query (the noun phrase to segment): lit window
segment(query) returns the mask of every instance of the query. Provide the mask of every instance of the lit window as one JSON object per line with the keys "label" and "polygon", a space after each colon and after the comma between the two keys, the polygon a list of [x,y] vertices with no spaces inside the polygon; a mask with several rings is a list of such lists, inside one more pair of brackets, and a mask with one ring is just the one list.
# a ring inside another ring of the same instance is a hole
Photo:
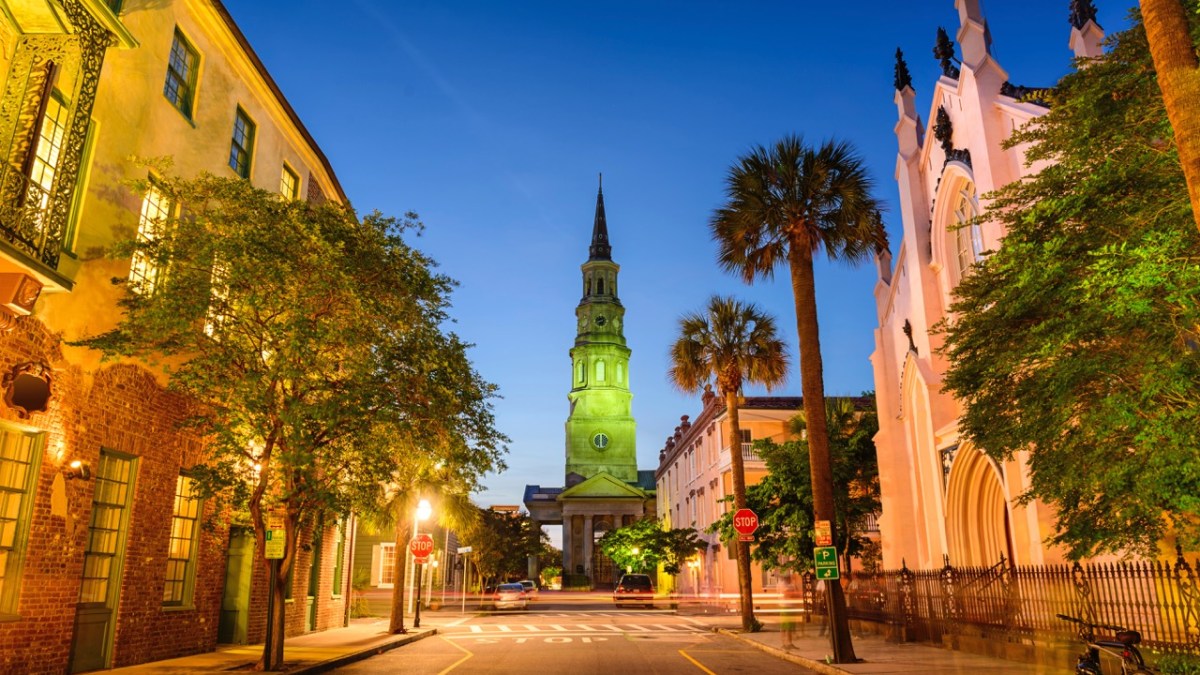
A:
{"label": "lit window", "polygon": [[41,434],[18,431],[0,426],[0,615],[16,613],[20,581],[20,574],[30,522],[32,491],[40,464]]}
{"label": "lit window", "polygon": [[198,520],[201,512],[201,501],[196,495],[194,481],[189,476],[179,475],[177,482],[167,557],[167,565],[163,601],[164,605],[177,606],[189,604],[194,579],[197,543]]}
{"label": "lit window", "polygon": [[227,307],[229,291],[228,270],[227,266],[217,261],[213,266],[210,278],[210,301],[204,325],[204,331],[208,336],[217,338],[220,330],[228,318]]}
{"label": "lit window", "polygon": [[255,130],[255,126],[244,111],[239,107],[236,113],[229,159],[229,165],[239,176],[249,179]]}
{"label": "lit window", "polygon": [[380,543],[380,563],[379,586],[384,587],[392,587],[395,582],[395,567],[396,559],[394,543]]}
{"label": "lit window", "polygon": [[198,54],[183,36],[176,30],[168,62],[168,66],[164,88],[164,95],[178,110],[191,120],[198,62]]}
{"label": "lit window", "polygon": [[66,134],[68,119],[68,110],[56,94],[48,99],[38,138],[34,156],[30,171],[30,177],[33,184],[31,188],[31,200],[36,200],[43,209],[48,204],[56,170],[58,164]]}
{"label": "lit window", "polygon": [[[137,238],[139,244],[151,244],[162,236],[166,221],[170,218],[173,206],[169,198],[158,186],[151,182],[144,197],[139,219]],[[138,249],[132,258],[129,277],[130,286],[136,292],[149,294],[154,290],[160,271],[149,253]]]}
{"label": "lit window", "polygon": [[956,229],[954,230],[957,270],[960,278],[968,274],[972,265],[980,259],[983,251],[982,235],[980,225],[974,221],[978,214],[974,183],[968,182],[959,191],[955,197],[954,217]]}
{"label": "lit window", "polygon": [[597,381],[602,382],[605,380],[605,362],[602,360],[596,362],[596,377]]}
{"label": "lit window", "polygon": [[289,200],[294,200],[298,198],[299,194],[299,176],[285,163],[282,168],[280,192],[283,196]]}
{"label": "lit window", "polygon": [[114,587],[119,578],[127,520],[125,516],[131,496],[131,483],[133,479],[133,459],[120,457],[102,450],[95,481],[95,488],[80,590],[79,603],[112,607],[116,595]]}

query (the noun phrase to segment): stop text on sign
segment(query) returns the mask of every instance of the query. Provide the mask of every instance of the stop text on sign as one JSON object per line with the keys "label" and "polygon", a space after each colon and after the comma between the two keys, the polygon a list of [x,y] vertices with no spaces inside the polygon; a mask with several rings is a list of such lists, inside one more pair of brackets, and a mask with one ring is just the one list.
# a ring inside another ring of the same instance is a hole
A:
{"label": "stop text on sign", "polygon": [[733,521],[734,528],[739,534],[739,541],[749,541],[753,540],[752,534],[757,530],[759,523],[758,517],[751,509],[740,509],[734,514]]}
{"label": "stop text on sign", "polygon": [[427,534],[417,534],[410,542],[410,550],[414,557],[416,562],[421,563],[425,562],[434,549],[434,543],[431,537]]}

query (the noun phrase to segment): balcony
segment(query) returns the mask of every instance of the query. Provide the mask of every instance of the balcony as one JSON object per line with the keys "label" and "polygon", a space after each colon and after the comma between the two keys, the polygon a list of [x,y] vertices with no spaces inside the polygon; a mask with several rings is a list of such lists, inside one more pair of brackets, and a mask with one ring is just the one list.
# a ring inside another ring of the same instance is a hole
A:
{"label": "balcony", "polygon": [[30,179],[20,168],[6,164],[0,174],[0,236],[15,248],[53,271],[57,270],[61,250],[65,218],[61,214],[65,214],[66,209],[54,209],[50,192]]}

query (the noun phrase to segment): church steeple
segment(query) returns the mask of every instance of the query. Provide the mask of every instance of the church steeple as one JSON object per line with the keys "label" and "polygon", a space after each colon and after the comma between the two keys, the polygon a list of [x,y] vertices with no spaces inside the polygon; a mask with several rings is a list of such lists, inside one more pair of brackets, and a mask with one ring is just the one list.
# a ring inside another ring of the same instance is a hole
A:
{"label": "church steeple", "polygon": [[566,482],[568,487],[600,473],[607,473],[621,481],[632,484],[638,480],[636,457],[636,425],[631,410],[632,394],[629,387],[629,363],[631,352],[623,335],[625,310],[619,298],[618,281],[620,266],[612,260],[601,185],[598,195],[588,260],[581,265],[583,295],[576,309],[577,335],[570,353],[572,365],[569,416],[566,425]]}
{"label": "church steeple", "polygon": [[611,247],[609,243],[602,188],[602,175],[601,173],[594,221],[592,239],[589,249],[589,260],[611,260]]}

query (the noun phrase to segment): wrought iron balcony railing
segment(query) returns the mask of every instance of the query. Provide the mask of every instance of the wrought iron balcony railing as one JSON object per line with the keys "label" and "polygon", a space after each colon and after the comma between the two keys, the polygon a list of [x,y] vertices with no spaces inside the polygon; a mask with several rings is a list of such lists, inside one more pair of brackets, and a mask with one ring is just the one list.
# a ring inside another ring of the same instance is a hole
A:
{"label": "wrought iron balcony railing", "polygon": [[0,235],[17,248],[53,270],[57,269],[61,251],[64,226],[62,214],[67,210],[54,208],[51,193],[26,175],[19,167],[5,164],[0,175]]}

